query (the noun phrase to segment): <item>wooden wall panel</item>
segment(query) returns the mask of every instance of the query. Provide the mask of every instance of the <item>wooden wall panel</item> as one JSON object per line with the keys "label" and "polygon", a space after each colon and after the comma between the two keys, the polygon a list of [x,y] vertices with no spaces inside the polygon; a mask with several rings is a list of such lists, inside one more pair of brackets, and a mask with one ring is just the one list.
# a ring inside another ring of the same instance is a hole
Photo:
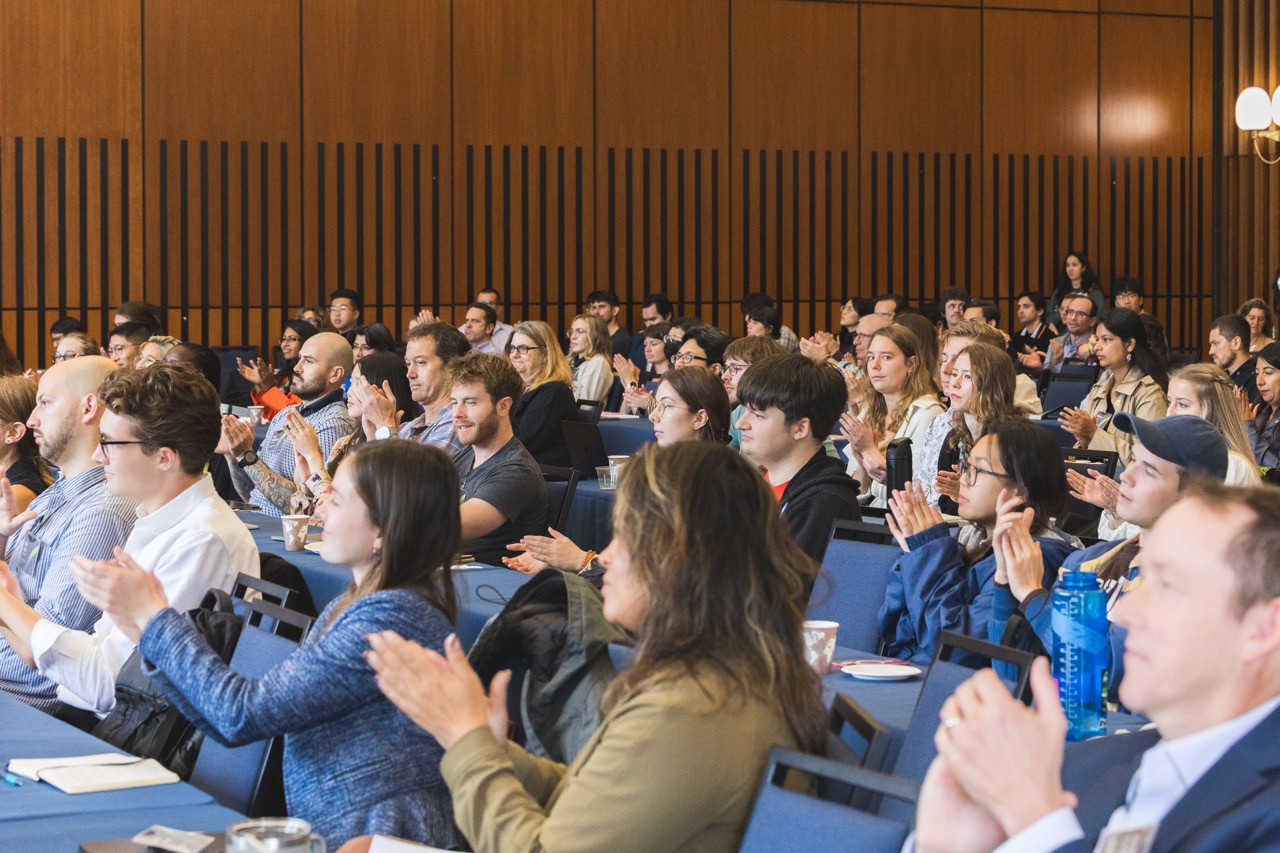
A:
{"label": "wooden wall panel", "polygon": [[[461,309],[482,287],[504,287],[508,318],[544,318],[558,324],[577,310],[581,296],[595,289],[593,190],[593,4],[588,0],[550,0],[538,3],[512,3],[507,0],[479,0],[454,6],[454,272],[451,304]],[[528,170],[514,168],[523,162],[525,145],[529,148]],[[530,235],[528,255],[523,252],[525,231]],[[521,245],[521,252],[506,250]]]}
{"label": "wooden wall panel", "polygon": [[727,308],[718,301],[729,297],[729,2],[725,0],[599,0],[596,5],[596,196],[597,276],[600,286],[614,290],[625,305],[623,315],[632,330],[640,327],[639,303],[649,292],[665,292],[679,307],[705,305],[704,317],[708,322],[728,321]]}
{"label": "wooden wall panel", "polygon": [[144,21],[145,78],[146,190],[147,299],[167,317],[169,332],[185,339],[252,343],[269,350],[287,310],[281,294],[301,279],[300,163],[300,26],[297,0],[232,0],[200,6],[198,15],[182,0],[149,0]]}
{"label": "wooden wall panel", "polygon": [[141,151],[140,8],[128,0],[52,0],[43,4],[0,4],[0,166],[0,303],[6,340],[26,364],[45,364],[49,356],[47,327],[65,309],[86,314],[92,332],[102,335],[101,308],[141,292]]}
{"label": "wooden wall panel", "polygon": [[450,4],[445,0],[318,0],[304,4],[302,16],[303,73],[302,146],[304,167],[302,195],[306,287],[284,295],[287,305],[328,304],[329,292],[343,286],[359,288],[369,303],[361,319],[380,322],[402,332],[417,309],[450,301],[452,272],[451,163]]}
{"label": "wooden wall panel", "polygon": [[[813,329],[820,305],[824,322],[834,301],[840,300],[857,268],[857,147],[858,72],[856,52],[849,47],[858,43],[858,8],[851,4],[793,3],[776,0],[735,0],[732,11],[731,82],[733,95],[731,121],[734,178],[732,250],[735,265],[730,300],[737,301],[744,292],[767,292],[778,302],[784,323],[802,330]],[[742,327],[741,313],[730,309],[734,319],[724,327],[737,333]]]}

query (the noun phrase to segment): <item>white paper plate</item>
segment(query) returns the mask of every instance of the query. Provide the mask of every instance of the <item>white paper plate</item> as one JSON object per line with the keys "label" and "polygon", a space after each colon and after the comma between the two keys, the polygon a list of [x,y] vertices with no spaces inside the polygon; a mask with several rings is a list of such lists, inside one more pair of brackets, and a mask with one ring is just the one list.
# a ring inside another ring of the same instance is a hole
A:
{"label": "white paper plate", "polygon": [[250,530],[254,530],[259,529],[259,524],[245,522],[246,529]]}
{"label": "white paper plate", "polygon": [[870,664],[854,664],[843,667],[841,671],[861,680],[878,681],[891,681],[904,680],[920,674],[922,670],[915,666],[903,664],[892,664],[872,663]]}
{"label": "white paper plate", "polygon": [[309,542],[305,544],[304,548],[308,551],[315,553],[320,553],[321,549],[321,543],[317,541],[318,542]]}

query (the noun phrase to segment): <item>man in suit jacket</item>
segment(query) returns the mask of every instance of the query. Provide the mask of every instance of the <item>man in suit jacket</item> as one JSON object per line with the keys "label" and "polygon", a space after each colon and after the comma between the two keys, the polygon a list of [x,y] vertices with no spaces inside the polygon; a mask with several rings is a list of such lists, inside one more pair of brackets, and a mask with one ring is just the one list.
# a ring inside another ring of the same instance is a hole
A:
{"label": "man in suit jacket", "polygon": [[1197,482],[1156,524],[1144,550],[1143,583],[1118,604],[1114,616],[1128,631],[1121,699],[1153,720],[1157,730],[1095,739],[1063,750],[1066,722],[1046,660],[1038,660],[1032,670],[1035,710],[1015,701],[993,672],[985,669],[960,687],[944,706],[936,736],[939,753],[924,783],[917,820],[917,851],[1083,851],[1120,851],[1280,851],[1280,550],[1280,492],[1272,488],[1236,488]]}

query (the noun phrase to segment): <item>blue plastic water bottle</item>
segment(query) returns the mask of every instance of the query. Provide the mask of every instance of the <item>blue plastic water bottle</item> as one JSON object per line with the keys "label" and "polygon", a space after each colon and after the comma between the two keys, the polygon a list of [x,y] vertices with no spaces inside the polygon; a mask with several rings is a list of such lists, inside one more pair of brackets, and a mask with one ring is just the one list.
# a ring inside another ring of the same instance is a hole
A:
{"label": "blue plastic water bottle", "polygon": [[1108,622],[1106,611],[1106,597],[1095,572],[1071,571],[1062,575],[1052,595],[1053,675],[1058,681],[1060,697],[1069,725],[1067,741],[1075,741],[1106,734],[1106,687],[1109,661]]}

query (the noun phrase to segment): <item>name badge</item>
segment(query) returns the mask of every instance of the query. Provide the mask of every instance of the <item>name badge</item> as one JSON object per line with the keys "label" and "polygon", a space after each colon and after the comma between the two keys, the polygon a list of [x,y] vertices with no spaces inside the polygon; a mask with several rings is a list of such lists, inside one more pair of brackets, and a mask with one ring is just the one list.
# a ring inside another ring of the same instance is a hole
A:
{"label": "name badge", "polygon": [[1094,853],[1148,853],[1152,849],[1158,828],[1157,824],[1120,831],[1110,831],[1104,830],[1094,849]]}

